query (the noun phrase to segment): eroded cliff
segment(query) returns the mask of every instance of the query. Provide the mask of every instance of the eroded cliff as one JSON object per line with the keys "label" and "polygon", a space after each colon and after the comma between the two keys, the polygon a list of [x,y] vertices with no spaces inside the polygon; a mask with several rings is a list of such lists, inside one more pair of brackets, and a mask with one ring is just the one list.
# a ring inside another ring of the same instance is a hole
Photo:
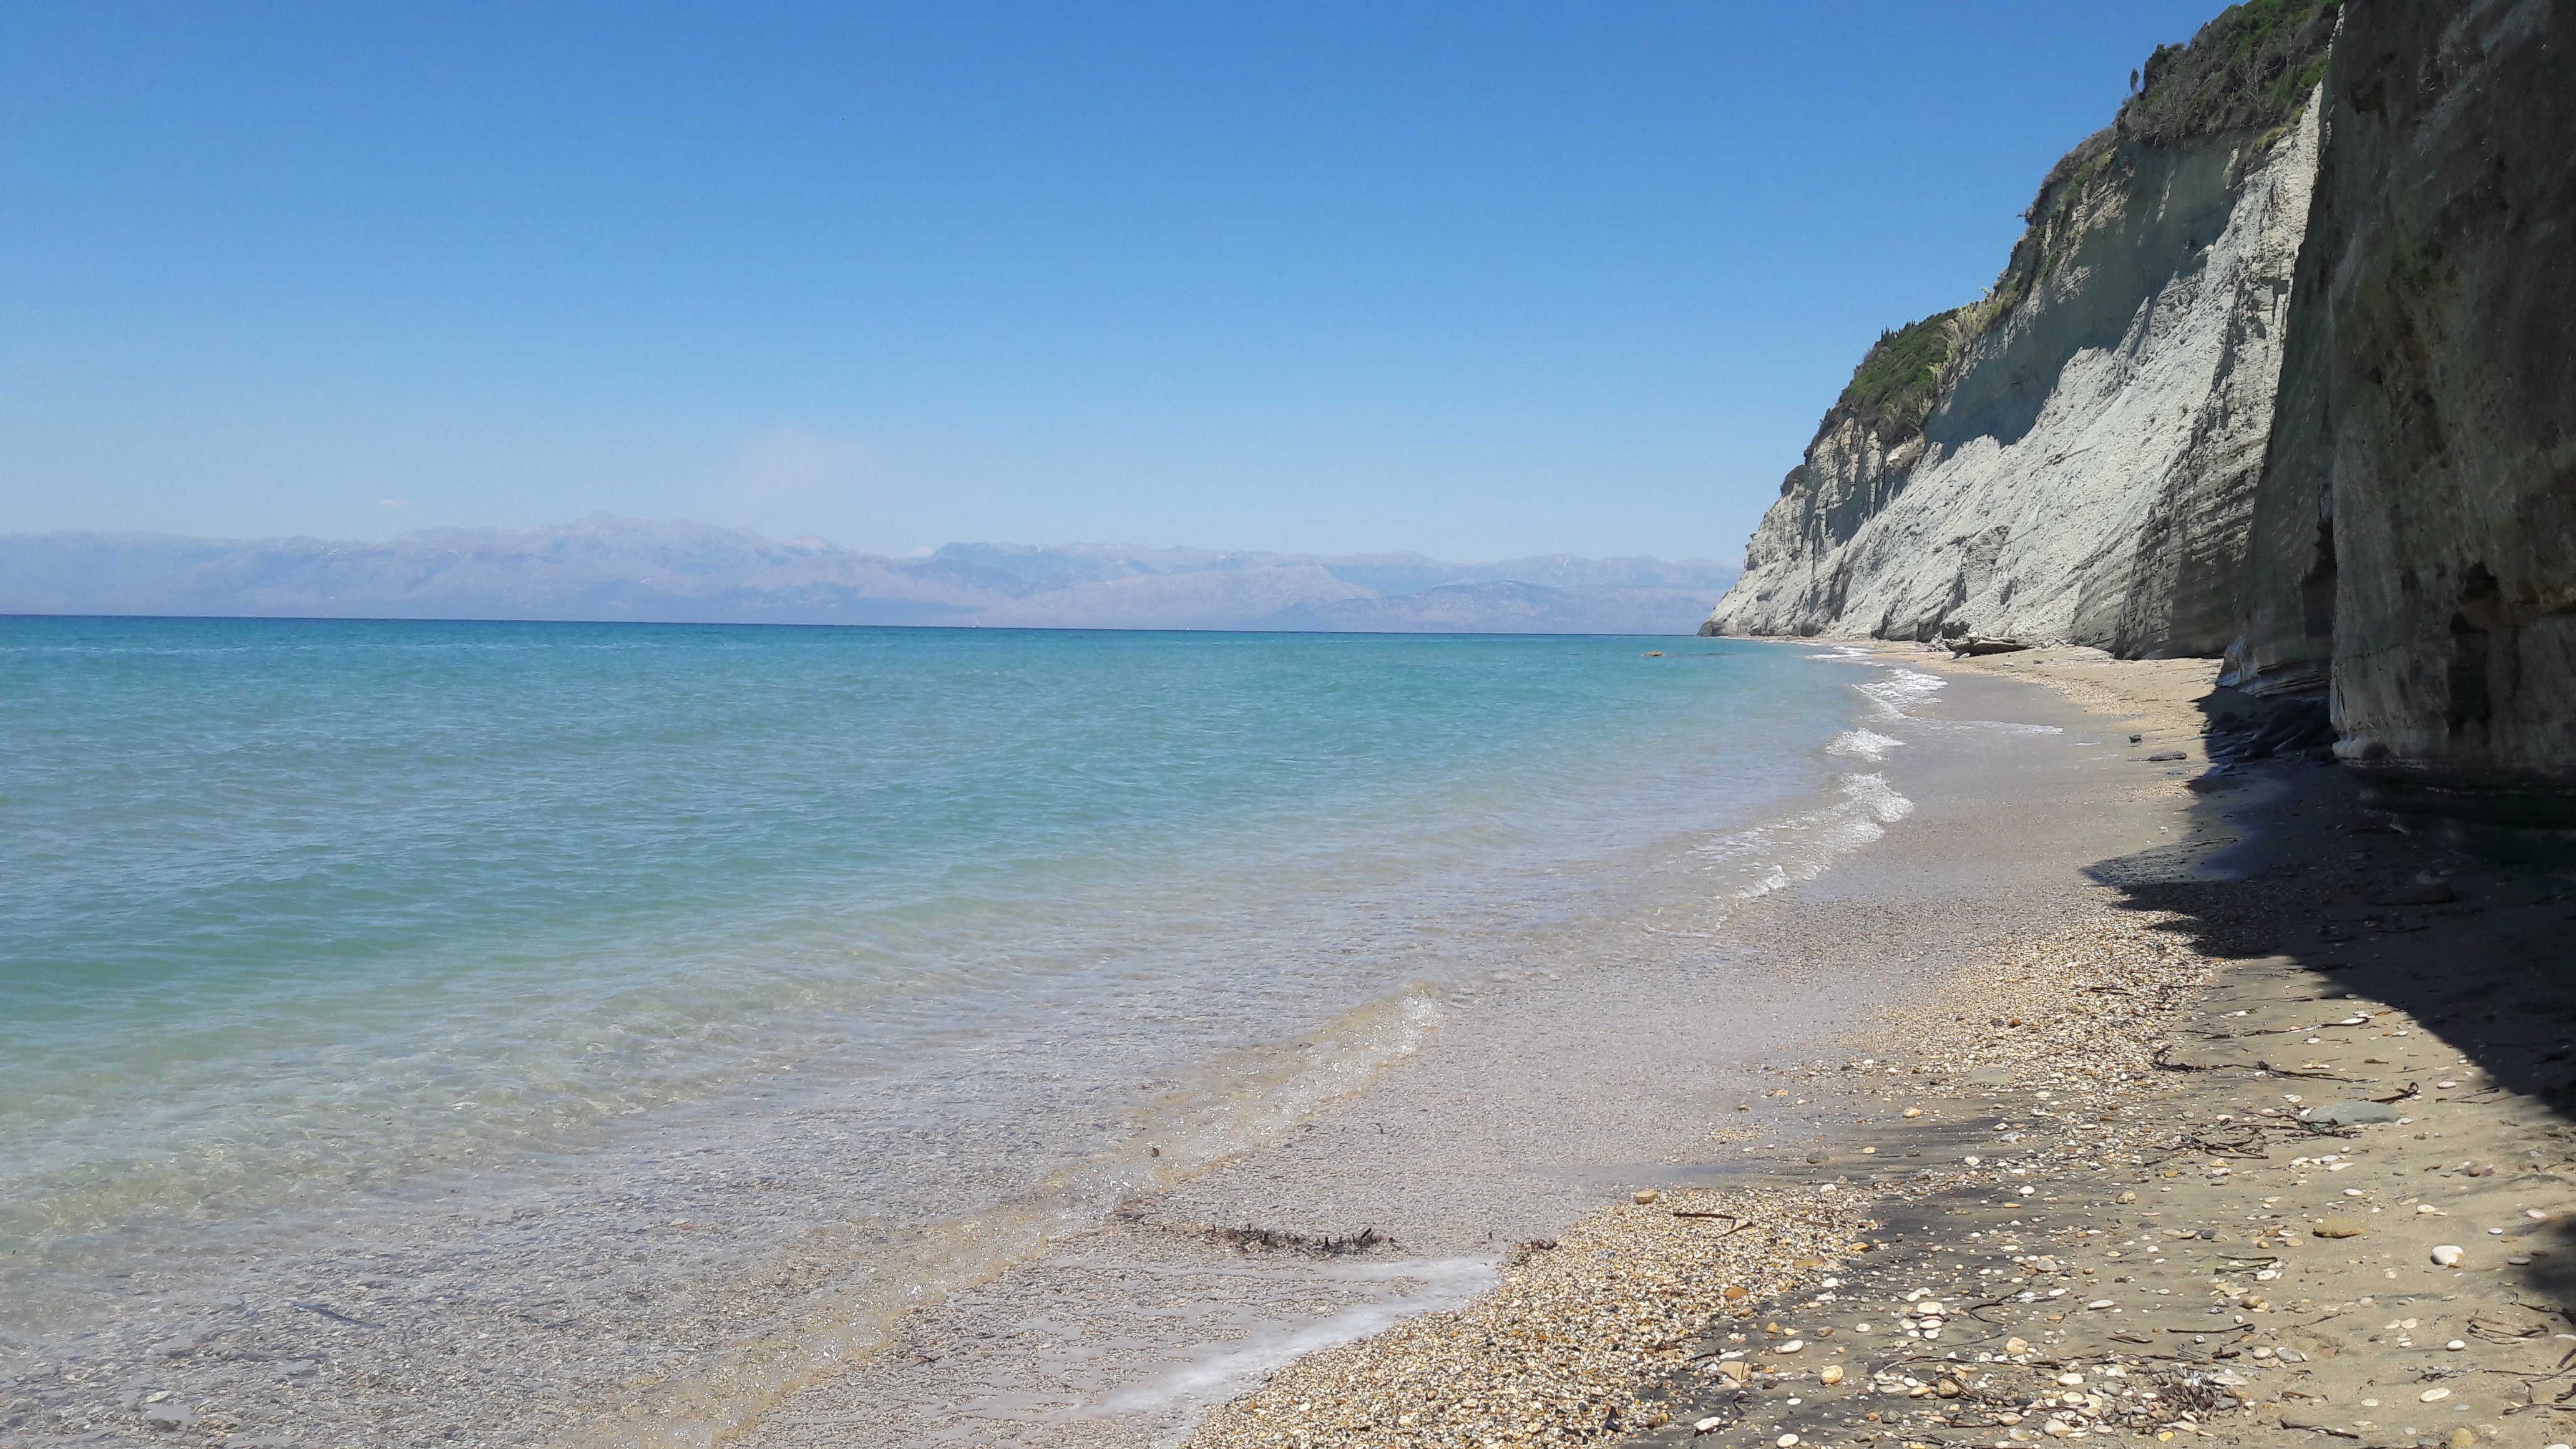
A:
{"label": "eroded cliff", "polygon": [[2254,508],[2244,580],[2245,634],[2230,657],[2235,681],[2260,692],[2330,687],[2342,758],[2418,804],[2501,818],[2575,825],[2576,821],[2576,401],[2576,8],[2562,0],[2481,0],[2441,3],[2351,3],[2325,83],[2326,145],[2290,320],[2278,421]]}
{"label": "eroded cliff", "polygon": [[2098,645],[2128,655],[2214,654],[2234,637],[2248,512],[2270,432],[2285,316],[2317,167],[2319,134],[2310,97],[2333,27],[2331,5],[2286,0],[2229,10],[2185,47],[2160,50],[2118,120],[2058,163],[2029,213],[2030,228],[1987,299],[1884,336],[1858,369],[1746,549],[1746,571],[1703,632],[1932,638],[1972,633]]}
{"label": "eroded cliff", "polygon": [[2096,645],[2127,656],[2227,654],[2226,681],[2252,693],[2330,699],[2340,758],[2371,775],[2389,803],[2520,822],[2576,827],[2576,28],[2572,0],[2255,0],[2222,13],[2185,49],[2161,48],[2117,122],[2065,159],[2044,185],[2012,262],[1988,300],[1885,336],[1864,361],[1748,546],[1746,571],[1702,632],[1936,638],[1970,633]]}

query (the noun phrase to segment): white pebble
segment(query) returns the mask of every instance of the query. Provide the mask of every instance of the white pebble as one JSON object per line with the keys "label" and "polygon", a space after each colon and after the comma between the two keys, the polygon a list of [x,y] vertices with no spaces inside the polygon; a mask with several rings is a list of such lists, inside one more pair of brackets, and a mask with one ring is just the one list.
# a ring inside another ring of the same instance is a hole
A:
{"label": "white pebble", "polygon": [[2437,1246],[2431,1250],[2430,1257],[2432,1262],[2438,1266],[2447,1267],[2457,1266],[2465,1256],[2463,1247],[2446,1244]]}

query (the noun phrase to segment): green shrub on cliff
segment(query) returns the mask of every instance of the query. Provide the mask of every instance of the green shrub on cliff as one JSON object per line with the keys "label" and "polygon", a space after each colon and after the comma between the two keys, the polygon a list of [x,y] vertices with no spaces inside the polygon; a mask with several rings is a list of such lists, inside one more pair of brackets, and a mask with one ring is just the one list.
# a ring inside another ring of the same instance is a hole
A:
{"label": "green shrub on cliff", "polygon": [[2248,0],[2227,9],[2203,27],[2188,45],[2160,45],[2144,64],[2139,92],[2124,104],[2113,126],[2122,138],[2152,145],[2170,145],[2208,136],[2281,127],[2297,114],[2323,73],[2339,7],[2338,0]]}
{"label": "green shrub on cliff", "polygon": [[1954,309],[1882,334],[1862,360],[1824,423],[1829,429],[1839,418],[1856,418],[1873,429],[1882,444],[1893,445],[1919,431],[1932,406],[1943,376],[1959,340],[1951,322],[1967,309]]}
{"label": "green shrub on cliff", "polygon": [[[2127,174],[2122,148],[2174,146],[2209,137],[2252,132],[2274,138],[2294,121],[2325,68],[2341,0],[2249,0],[2226,9],[2200,29],[2187,45],[2160,45],[2148,59],[2113,123],[2083,140],[2054,165],[2025,216],[2028,227],[1987,299],[1881,334],[1818,429],[1820,437],[1846,418],[1869,426],[1883,446],[1893,446],[1922,431],[1953,360],[1989,326],[2015,309],[2080,238],[2082,202],[2100,184],[2118,184]],[[1784,493],[1803,481],[1803,467],[1783,482]]]}
{"label": "green shrub on cliff", "polygon": [[1994,289],[1998,315],[2008,312],[2044,278],[2075,239],[2077,210],[2094,184],[2117,166],[2123,145],[2174,146],[2209,137],[2252,132],[2275,138],[2296,118],[2323,72],[2341,0],[2248,0],[2230,7],[2199,29],[2189,44],[2157,46],[2140,72],[2140,88],[2125,102],[2111,125],[2086,138],[2051,167],[2025,217],[2027,225]]}

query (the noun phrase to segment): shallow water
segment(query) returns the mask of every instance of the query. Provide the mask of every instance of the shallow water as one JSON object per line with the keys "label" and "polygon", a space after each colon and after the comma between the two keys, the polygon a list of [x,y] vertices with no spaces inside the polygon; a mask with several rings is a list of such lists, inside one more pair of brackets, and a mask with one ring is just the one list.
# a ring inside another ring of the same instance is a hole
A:
{"label": "shallow water", "polygon": [[[0,889],[0,1342],[50,1363],[114,1354],[169,1325],[133,1324],[139,1297],[237,1305],[284,1265],[394,1257],[438,1238],[456,1200],[615,1204],[531,1252],[583,1254],[609,1216],[724,1218],[673,1166],[705,1152],[829,1169],[726,1250],[747,1263],[797,1235],[801,1279],[759,1299],[762,1312],[856,1324],[940,1274],[954,1280],[1283,1129],[1435,1032],[1445,993],[1615,931],[1706,930],[1724,902],[1808,876],[1906,810],[1872,766],[1893,743],[1867,730],[1910,686],[1769,648],[1716,641],[23,618],[0,620],[0,822],[12,859]],[[821,1242],[817,1220],[860,1226]]]}

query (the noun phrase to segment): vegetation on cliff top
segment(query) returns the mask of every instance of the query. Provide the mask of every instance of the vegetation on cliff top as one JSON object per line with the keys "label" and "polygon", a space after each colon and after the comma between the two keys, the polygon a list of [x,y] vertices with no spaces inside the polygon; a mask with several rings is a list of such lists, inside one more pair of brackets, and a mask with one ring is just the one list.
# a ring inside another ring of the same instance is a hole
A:
{"label": "vegetation on cliff top", "polygon": [[2143,66],[2140,90],[2123,105],[2112,127],[2121,137],[2152,145],[2171,145],[2201,137],[2282,127],[2297,115],[2323,74],[2340,0],[2250,0],[2233,6],[2205,25],[2188,45],[2159,45]]}
{"label": "vegetation on cliff top", "polygon": [[2096,180],[2114,167],[2121,144],[2169,147],[2215,136],[2257,132],[2267,141],[2294,122],[2324,70],[2341,0],[2250,0],[2231,6],[2202,27],[2188,45],[2159,45],[2133,79],[2136,88],[2109,126],[2085,139],[2058,161],[2045,178],[2025,218],[2029,225],[1993,290],[1999,313],[2011,310],[2051,269],[2071,238],[2073,212]]}
{"label": "vegetation on cliff top", "polygon": [[1962,309],[1954,309],[1882,334],[1863,359],[1823,424],[1828,429],[1841,418],[1854,418],[1872,428],[1882,445],[1893,445],[1918,432],[1931,409],[1958,340],[1949,324]]}
{"label": "vegetation on cliff top", "polygon": [[[2248,132],[2277,133],[2294,121],[2324,70],[2341,0],[2250,0],[2231,6],[2202,27],[2188,44],[2159,46],[2132,80],[2136,87],[2111,124],[2086,139],[2055,163],[2025,217],[2028,227],[1987,299],[1881,333],[1820,425],[1819,437],[1847,418],[1868,425],[1882,446],[1892,447],[1922,431],[1955,358],[1993,321],[2010,312],[2048,274],[2075,239],[2077,206],[2096,183],[2116,167],[2121,145],[2175,146],[2210,137]],[[1783,490],[1794,488],[1805,471],[1794,469]]]}

